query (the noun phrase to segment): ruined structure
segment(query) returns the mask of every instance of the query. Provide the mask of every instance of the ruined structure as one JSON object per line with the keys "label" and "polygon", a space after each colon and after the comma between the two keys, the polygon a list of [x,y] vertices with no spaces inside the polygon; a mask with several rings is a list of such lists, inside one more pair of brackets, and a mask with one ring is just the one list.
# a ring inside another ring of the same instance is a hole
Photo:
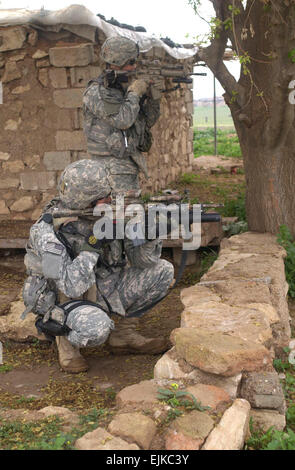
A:
{"label": "ruined structure", "polygon": [[[75,5],[58,12],[26,12],[22,10],[0,11],[0,80],[2,84],[3,102],[0,106],[0,219],[33,221],[37,219],[43,206],[54,196],[59,175],[66,165],[78,159],[87,158],[85,140],[82,128],[83,121],[81,108],[83,91],[88,81],[102,72],[103,65],[99,57],[100,47],[108,35],[123,35],[139,40],[141,60],[158,60],[161,66],[167,64],[174,69],[183,64],[192,71],[195,49],[171,48],[161,41],[150,37],[145,33],[135,32],[111,25],[82,7]],[[179,90],[164,94],[161,105],[161,117],[153,130],[154,142],[151,150],[147,156],[150,179],[142,182],[144,192],[158,191],[182,173],[191,171],[193,156],[193,131],[192,127],[193,101],[191,85],[183,84]],[[170,79],[166,79],[166,88],[174,87]]]}

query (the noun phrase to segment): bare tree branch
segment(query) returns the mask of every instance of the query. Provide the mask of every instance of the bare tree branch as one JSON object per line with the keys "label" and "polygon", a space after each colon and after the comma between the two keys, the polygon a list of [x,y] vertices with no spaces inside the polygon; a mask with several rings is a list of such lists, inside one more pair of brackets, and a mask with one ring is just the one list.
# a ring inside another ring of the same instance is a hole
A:
{"label": "bare tree branch", "polygon": [[[235,96],[236,102],[241,108],[245,102],[245,92],[244,88],[240,86],[224,64],[223,59],[229,36],[229,31],[225,29],[223,24],[221,29],[215,36],[211,43],[208,47],[200,49],[198,53],[199,58],[204,61],[217,78],[225,90],[227,94],[231,97]],[[210,0],[214,7],[216,13],[216,17],[223,23],[229,16],[227,12],[231,13],[228,7],[231,3],[230,0]],[[240,0],[236,0],[240,3]]]}

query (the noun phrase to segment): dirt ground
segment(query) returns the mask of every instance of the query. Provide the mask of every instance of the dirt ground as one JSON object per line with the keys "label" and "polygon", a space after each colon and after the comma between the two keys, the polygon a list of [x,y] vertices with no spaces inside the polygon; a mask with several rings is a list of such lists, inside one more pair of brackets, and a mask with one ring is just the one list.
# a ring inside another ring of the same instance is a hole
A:
{"label": "dirt ground", "polygon": [[[36,339],[32,344],[21,344],[7,341],[3,344],[4,354],[4,365],[0,367],[0,406],[9,409],[25,408],[38,410],[46,406],[62,406],[77,410],[114,406],[115,396],[118,391],[127,386],[153,377],[154,365],[161,356],[141,355],[129,355],[121,356],[112,354],[107,346],[94,349],[83,349],[82,354],[86,356],[90,366],[89,372],[76,375],[68,374],[60,370],[57,359],[57,351],[50,342],[41,342]],[[183,306],[180,300],[180,290],[198,282],[200,275],[200,263],[186,268],[180,284],[167,298],[142,317],[139,330],[143,336],[152,337],[160,336],[169,339],[171,331],[180,326],[180,316]],[[243,175],[219,174],[221,175],[205,175],[196,179],[193,183],[182,182],[170,186],[181,190],[189,188],[191,197],[198,197],[201,202],[221,202],[230,192],[234,198],[245,181]],[[18,297],[25,278],[25,268],[23,262],[24,250],[0,250],[0,316],[8,313],[10,303]],[[18,225],[17,234],[9,222],[1,224],[0,237],[27,238],[28,223]],[[167,248],[163,256],[171,260],[171,252]]]}
{"label": "dirt ground", "polygon": [[[0,402],[2,407],[5,402],[5,408],[18,408],[39,409],[49,405],[62,406],[77,410],[86,408],[111,406],[117,392],[126,386],[152,378],[154,365],[161,356],[141,355],[113,355],[106,346],[98,348],[87,348],[82,350],[82,354],[86,357],[90,367],[88,372],[76,375],[64,373],[60,368],[57,359],[57,352],[54,346],[48,342],[41,342],[36,339],[33,343],[23,343],[7,342],[3,343],[4,355],[4,368],[0,369]],[[180,326],[180,314],[183,309],[179,296],[181,289],[197,282],[199,275],[199,266],[186,267],[181,283],[165,300],[155,307],[141,319],[139,331],[146,337],[166,337],[169,345],[169,336],[172,330]],[[9,308],[9,303],[18,297],[25,277],[25,268],[23,264],[24,251],[19,250],[3,252],[0,258],[0,295],[1,315],[6,314]],[[170,252],[167,248],[163,256],[169,259]]]}

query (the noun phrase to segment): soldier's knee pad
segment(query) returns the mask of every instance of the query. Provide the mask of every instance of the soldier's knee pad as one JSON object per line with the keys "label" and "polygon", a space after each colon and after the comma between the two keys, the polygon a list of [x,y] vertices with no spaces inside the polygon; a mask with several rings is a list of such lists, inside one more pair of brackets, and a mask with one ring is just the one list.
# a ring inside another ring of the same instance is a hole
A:
{"label": "soldier's knee pad", "polygon": [[96,347],[102,345],[107,340],[110,333],[114,328],[114,323],[105,312],[98,307],[90,305],[79,305],[69,313],[67,319],[66,324],[71,330],[66,337],[70,342],[73,345],[80,348],[83,347]]}

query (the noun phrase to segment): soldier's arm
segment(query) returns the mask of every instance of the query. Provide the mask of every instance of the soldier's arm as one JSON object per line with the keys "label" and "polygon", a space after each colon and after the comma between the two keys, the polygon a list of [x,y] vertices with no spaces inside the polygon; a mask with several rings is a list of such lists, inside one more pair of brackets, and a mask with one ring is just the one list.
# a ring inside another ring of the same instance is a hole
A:
{"label": "soldier's arm", "polygon": [[110,97],[106,96],[102,99],[97,85],[93,85],[86,93],[84,96],[83,103],[92,115],[106,122],[113,127],[122,130],[130,128],[134,123],[138,115],[140,109],[139,102],[140,98],[136,93],[128,92],[121,102],[112,102],[116,101]]}
{"label": "soldier's arm", "polygon": [[58,289],[62,291],[67,297],[74,298],[78,297],[88,290],[96,281],[94,271],[99,255],[94,252],[81,252],[73,261],[70,257],[64,245],[56,237],[52,226],[41,221],[36,228],[37,232],[34,234],[31,230],[31,235],[35,240],[34,244],[40,255],[42,262],[42,268],[43,274],[46,279],[52,279],[55,283]]}
{"label": "soldier's arm", "polygon": [[124,244],[126,254],[131,266],[136,268],[143,269],[150,267],[158,263],[161,256],[162,248],[162,243],[159,239],[148,241],[143,245],[139,246],[134,246],[132,240],[125,239]]}

